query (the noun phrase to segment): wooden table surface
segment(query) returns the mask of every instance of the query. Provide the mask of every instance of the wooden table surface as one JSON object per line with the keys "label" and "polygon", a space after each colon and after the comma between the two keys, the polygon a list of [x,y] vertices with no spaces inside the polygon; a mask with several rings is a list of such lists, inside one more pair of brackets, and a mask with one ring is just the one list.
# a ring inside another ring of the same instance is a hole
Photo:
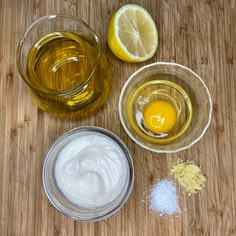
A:
{"label": "wooden table surface", "polygon": [[[83,0],[0,0],[0,151],[0,236],[67,235],[83,235],[87,236],[98,235],[120,236],[157,235],[163,236],[172,235],[236,235],[236,106],[236,0],[177,0],[133,0],[129,1]],[[77,16],[90,25],[96,32],[108,54],[109,59],[113,66],[115,85],[110,97],[105,106],[92,116],[78,121],[68,121],[57,119],[39,110],[33,102],[23,81],[19,75],[16,64],[16,52],[18,41],[29,25],[42,15],[61,13]],[[41,173],[45,154],[52,142],[62,134],[70,129],[83,125],[94,125],[103,127],[112,131],[120,137],[128,147],[132,155],[135,167],[135,181],[133,191],[128,201],[120,211],[111,217],[99,222],[91,223],[77,222],[62,215],[49,204],[42,187]],[[140,67],[156,61],[168,61],[180,63],[191,68],[202,77],[209,88],[213,102],[213,114],[211,124],[204,137],[190,149],[174,154],[158,154],[145,150],[134,143],[126,134],[119,120],[118,111],[118,100],[121,89],[128,77]],[[136,3],[147,9],[153,17],[157,25],[159,33],[159,47],[154,57],[147,62],[136,64],[125,63],[117,59],[109,50],[106,43],[107,24],[109,19],[116,10],[126,3]],[[200,193],[189,196],[178,186],[178,192],[182,214],[178,217],[171,216],[166,219],[149,210],[149,201],[143,196],[158,179],[168,178],[170,168],[178,159],[187,160],[195,160],[201,167],[207,177],[207,183],[205,189]]]}

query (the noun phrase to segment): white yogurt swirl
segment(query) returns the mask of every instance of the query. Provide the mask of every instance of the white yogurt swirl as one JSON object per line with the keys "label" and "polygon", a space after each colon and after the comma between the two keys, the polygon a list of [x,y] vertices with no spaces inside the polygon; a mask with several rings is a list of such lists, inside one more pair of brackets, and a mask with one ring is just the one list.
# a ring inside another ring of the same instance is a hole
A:
{"label": "white yogurt swirl", "polygon": [[86,135],[82,135],[72,140],[62,149],[57,158],[55,165],[55,178],[58,186],[61,191],[68,200],[81,207],[90,208],[103,206],[114,200],[122,191],[128,177],[128,166],[125,155],[121,148],[111,139],[101,134],[86,133]]}

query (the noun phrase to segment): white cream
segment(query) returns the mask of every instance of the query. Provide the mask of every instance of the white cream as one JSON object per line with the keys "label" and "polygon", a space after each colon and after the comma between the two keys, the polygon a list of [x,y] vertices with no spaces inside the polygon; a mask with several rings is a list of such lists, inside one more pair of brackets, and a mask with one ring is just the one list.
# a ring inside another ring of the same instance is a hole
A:
{"label": "white cream", "polygon": [[90,208],[103,206],[112,201],[120,194],[128,178],[128,166],[125,155],[119,146],[111,139],[101,134],[95,134],[89,132],[76,138],[71,141],[62,149],[57,158],[55,165],[55,177],[58,187],[68,200],[81,207]]}

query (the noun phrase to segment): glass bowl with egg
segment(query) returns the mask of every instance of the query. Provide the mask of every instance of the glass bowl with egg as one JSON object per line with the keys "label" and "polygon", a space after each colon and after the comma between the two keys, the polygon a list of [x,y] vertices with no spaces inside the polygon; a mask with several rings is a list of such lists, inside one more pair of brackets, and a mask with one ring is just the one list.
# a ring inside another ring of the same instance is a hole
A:
{"label": "glass bowl with egg", "polygon": [[158,62],[144,66],[131,75],[124,85],[121,92],[119,100],[119,114],[122,125],[129,136],[138,144],[144,148],[159,153],[168,153],[177,152],[188,148],[198,141],[205,133],[210,123],[212,110],[212,106],[211,97],[208,89],[202,78],[190,69],[180,64],[164,62]]}
{"label": "glass bowl with egg", "polygon": [[48,199],[55,208],[65,215],[79,221],[97,221],[109,217],[119,210],[125,203],[130,195],[133,187],[134,177],[134,169],[132,159],[127,148],[121,140],[113,133],[108,130],[99,127],[91,126],[83,126],[71,130],[65,133],[54,142],[47,152],[43,167],[42,176],[44,190]]}

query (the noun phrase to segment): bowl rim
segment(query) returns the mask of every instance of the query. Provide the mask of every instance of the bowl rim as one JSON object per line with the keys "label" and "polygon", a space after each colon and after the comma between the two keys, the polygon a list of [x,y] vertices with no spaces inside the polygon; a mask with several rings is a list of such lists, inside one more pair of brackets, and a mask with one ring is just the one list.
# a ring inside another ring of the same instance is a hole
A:
{"label": "bowl rim", "polygon": [[[45,155],[45,158],[43,163],[42,174],[42,181],[43,189],[48,200],[54,208],[64,215],[73,219],[77,221],[86,222],[93,222],[102,220],[107,218],[111,216],[121,209],[125,204],[129,198],[132,192],[134,184],[134,166],[132,157],[127,147],[124,143],[116,134],[109,130],[98,126],[79,126],[68,131],[59,136],[49,147]],[[103,215],[93,217],[89,217],[77,216],[68,212],[63,210],[57,203],[53,198],[57,199],[48,190],[48,185],[46,179],[46,170],[48,162],[50,158],[50,154],[58,143],[62,141],[66,138],[75,133],[79,133],[82,131],[87,131],[95,133],[99,133],[111,139],[117,143],[120,147],[124,153],[125,157],[127,161],[129,174],[129,183],[127,186],[126,192],[124,196],[119,203],[112,208],[108,212]]]}
{"label": "bowl rim", "polygon": [[[120,120],[122,124],[123,127],[130,138],[137,144],[145,149],[158,153],[174,153],[185,150],[191,147],[192,146],[202,138],[206,132],[210,124],[212,115],[212,99],[208,88],[202,78],[196,73],[191,69],[183,65],[177,63],[171,62],[155,62],[144,66],[140,68],[132,74],[129,77],[125,83],[122,89],[120,94],[118,108]],[[129,84],[132,80],[134,76],[135,76],[139,73],[147,68],[154,66],[160,66],[163,65],[179,67],[193,74],[202,84],[205,89],[207,96],[208,94],[209,108],[210,106],[208,117],[208,121],[207,123],[198,137],[196,138],[189,144],[174,150],[165,150],[152,148],[148,147],[141,142],[135,138],[129,130],[124,121],[123,115],[122,102],[125,90],[126,90]]]}

